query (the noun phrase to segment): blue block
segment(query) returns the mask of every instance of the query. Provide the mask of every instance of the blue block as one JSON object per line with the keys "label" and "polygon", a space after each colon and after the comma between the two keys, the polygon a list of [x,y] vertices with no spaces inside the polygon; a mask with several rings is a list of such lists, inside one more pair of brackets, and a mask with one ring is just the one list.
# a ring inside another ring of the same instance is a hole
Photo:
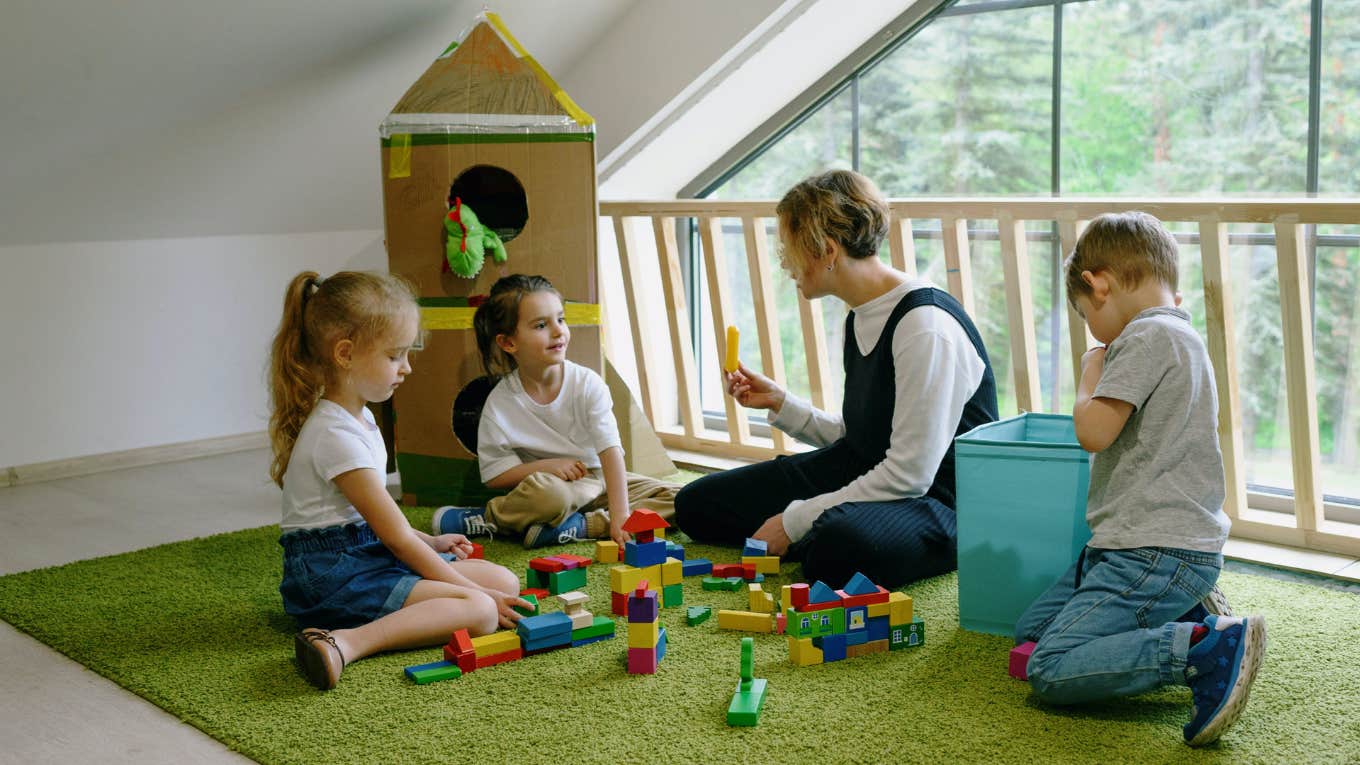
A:
{"label": "blue block", "polygon": [[872,642],[875,641],[888,639],[890,627],[888,615],[880,617],[871,617],[868,622],[868,641]]}
{"label": "blue block", "polygon": [[424,664],[409,666],[404,669],[404,672],[407,677],[414,680],[414,674],[420,671],[445,667],[451,664],[447,661],[441,660]]}
{"label": "blue block", "polygon": [[766,542],[752,538],[746,538],[742,556],[768,556],[768,546]]}
{"label": "blue block", "polygon": [[612,633],[571,641],[571,647],[578,647],[605,640],[614,638],[616,636]]}
{"label": "blue block", "polygon": [[528,649],[528,642],[540,640],[546,637],[565,634],[569,643],[572,626],[571,618],[559,611],[521,619],[515,628]]}
{"label": "blue block", "polygon": [[751,581],[757,583],[761,583],[765,580],[765,576],[761,573],[757,573]]}
{"label": "blue block", "polygon": [[572,641],[570,631],[564,633],[547,635],[523,640],[523,649],[525,652],[534,651],[556,647],[563,647],[571,645]]}
{"label": "blue block", "polygon": [[876,585],[872,582],[860,572],[856,572],[847,583],[843,589],[847,595],[853,595],[874,594],[878,591]]}
{"label": "blue block", "polygon": [[809,588],[808,600],[809,604],[814,604],[834,602],[840,602],[840,597],[836,592],[823,582],[818,580]]}
{"label": "blue block", "polygon": [[682,562],[682,576],[688,576],[711,574],[713,564],[708,559],[700,558],[688,559]]}
{"label": "blue block", "polygon": [[666,549],[666,556],[669,558],[675,558],[682,561],[685,561],[685,552],[684,547],[676,543],[667,540],[665,541]]}
{"label": "blue block", "polygon": [[666,558],[666,542],[662,540],[656,540],[647,543],[627,542],[625,546],[625,564],[639,568],[643,568],[664,563]]}
{"label": "blue block", "polygon": [[659,636],[656,651],[658,664],[664,657],[666,652],[667,642],[667,634],[664,627],[659,630]]}
{"label": "blue block", "polygon": [[847,632],[851,632],[858,631],[863,632],[867,630],[868,625],[867,606],[854,606],[845,608],[845,628]]}
{"label": "blue block", "polygon": [[862,629],[852,632],[844,633],[845,642],[845,646],[865,644],[868,640],[868,633],[867,629]]}
{"label": "blue block", "polygon": [[842,634],[822,635],[821,642],[821,648],[823,652],[823,662],[832,662],[845,659],[847,642],[846,635]]}
{"label": "blue block", "polygon": [[1071,416],[1029,413],[980,426],[956,439],[955,466],[958,527],[957,531],[959,624],[963,629],[1010,636],[1022,611],[1070,568],[1091,535],[1085,517],[1090,472],[1089,455],[1078,445]]}

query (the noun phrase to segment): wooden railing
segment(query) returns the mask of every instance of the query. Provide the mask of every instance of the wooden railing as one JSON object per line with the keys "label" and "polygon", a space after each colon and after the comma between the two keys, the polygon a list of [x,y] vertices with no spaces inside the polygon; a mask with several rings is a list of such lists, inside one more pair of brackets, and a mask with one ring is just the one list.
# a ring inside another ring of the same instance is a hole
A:
{"label": "wooden railing", "polygon": [[[1226,512],[1233,520],[1233,536],[1360,556],[1360,525],[1325,518],[1320,475],[1319,432],[1314,375],[1311,294],[1304,235],[1309,224],[1360,224],[1360,200],[1277,199],[1231,200],[935,198],[893,201],[889,240],[891,264],[912,275],[916,270],[913,229],[939,225],[948,291],[974,315],[973,271],[969,250],[968,221],[995,221],[999,234],[1008,318],[1015,409],[1042,412],[1036,330],[1032,306],[1026,222],[1056,224],[1061,252],[1070,252],[1086,221],[1102,213],[1139,208],[1166,221],[1197,224],[1202,262],[1206,335],[1218,386],[1220,439],[1227,484]],[[767,437],[754,435],[746,417],[726,395],[726,433],[705,428],[688,316],[703,307],[688,305],[676,237],[676,219],[693,218],[697,225],[709,294],[708,307],[719,359],[725,352],[725,327],[732,323],[732,295],[719,225],[722,218],[741,221],[763,373],[784,384],[785,378],[774,300],[775,267],[768,252],[767,227],[774,215],[774,201],[671,200],[602,202],[600,216],[612,219],[623,282],[642,405],[667,446],[759,460],[789,451],[793,445],[776,429]],[[1250,507],[1245,477],[1231,289],[1228,273],[1228,225],[1241,223],[1270,224],[1276,244],[1283,351],[1293,482],[1293,515]],[[833,375],[820,311],[799,296],[799,312],[812,402],[825,409]],[[656,312],[655,303],[646,303],[648,270],[659,270],[670,351],[645,332],[643,317]],[[1079,316],[1068,308],[1071,362],[1077,377],[1083,352],[1094,343]],[[679,414],[659,398],[662,375],[673,379]],[[655,248],[643,247],[634,229],[649,219]]]}

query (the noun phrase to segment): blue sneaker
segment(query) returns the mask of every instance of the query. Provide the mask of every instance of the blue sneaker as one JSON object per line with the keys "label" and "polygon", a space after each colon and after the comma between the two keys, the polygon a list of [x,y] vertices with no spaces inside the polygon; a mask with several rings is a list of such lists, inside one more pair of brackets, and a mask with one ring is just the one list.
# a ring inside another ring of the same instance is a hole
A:
{"label": "blue sneaker", "polygon": [[526,531],[523,543],[525,548],[530,549],[538,548],[554,544],[564,544],[581,540],[586,537],[586,520],[583,514],[579,512],[573,512],[558,526],[550,526],[546,524],[537,523],[529,526]]}
{"label": "blue sneaker", "polygon": [[1266,629],[1263,616],[1223,617],[1211,615],[1204,622],[1210,632],[1190,649],[1185,675],[1193,694],[1194,707],[1192,720],[1182,728],[1185,741],[1192,746],[1202,746],[1217,740],[1239,717],[1247,702],[1251,685],[1264,656],[1266,641]]}
{"label": "blue sneaker", "polygon": [[1223,592],[1215,585],[1208,594],[1184,615],[1175,621],[1182,622],[1202,623],[1209,615],[1232,616],[1233,612]]}
{"label": "blue sneaker", "polygon": [[455,533],[470,537],[478,535],[493,535],[498,530],[495,524],[485,520],[485,508],[442,506],[435,511],[432,518],[433,534],[437,535]]}

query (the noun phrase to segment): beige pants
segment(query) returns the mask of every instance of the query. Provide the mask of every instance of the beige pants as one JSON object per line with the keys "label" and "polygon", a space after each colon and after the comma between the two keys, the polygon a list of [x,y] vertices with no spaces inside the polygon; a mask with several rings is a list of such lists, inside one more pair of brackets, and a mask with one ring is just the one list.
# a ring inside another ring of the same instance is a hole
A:
{"label": "beige pants", "polygon": [[[608,498],[601,471],[593,470],[590,475],[574,481],[567,481],[546,472],[532,473],[520,482],[509,494],[489,500],[486,507],[486,518],[496,525],[501,533],[519,533],[535,522],[558,526],[574,511],[586,512],[603,509],[607,512],[599,516],[587,515],[587,537],[600,538],[608,536],[607,506]],[[629,509],[644,508],[654,511],[669,522],[674,518],[674,498],[681,486],[638,474],[626,473]]]}

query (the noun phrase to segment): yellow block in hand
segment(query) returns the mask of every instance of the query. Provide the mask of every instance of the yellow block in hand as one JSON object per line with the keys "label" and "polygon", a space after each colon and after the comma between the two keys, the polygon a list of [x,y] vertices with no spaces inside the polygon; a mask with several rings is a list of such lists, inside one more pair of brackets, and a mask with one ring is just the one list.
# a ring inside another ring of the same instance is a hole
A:
{"label": "yellow block in hand", "polygon": [[737,327],[729,325],[726,331],[726,354],[724,366],[724,370],[731,374],[739,368],[739,331]]}

